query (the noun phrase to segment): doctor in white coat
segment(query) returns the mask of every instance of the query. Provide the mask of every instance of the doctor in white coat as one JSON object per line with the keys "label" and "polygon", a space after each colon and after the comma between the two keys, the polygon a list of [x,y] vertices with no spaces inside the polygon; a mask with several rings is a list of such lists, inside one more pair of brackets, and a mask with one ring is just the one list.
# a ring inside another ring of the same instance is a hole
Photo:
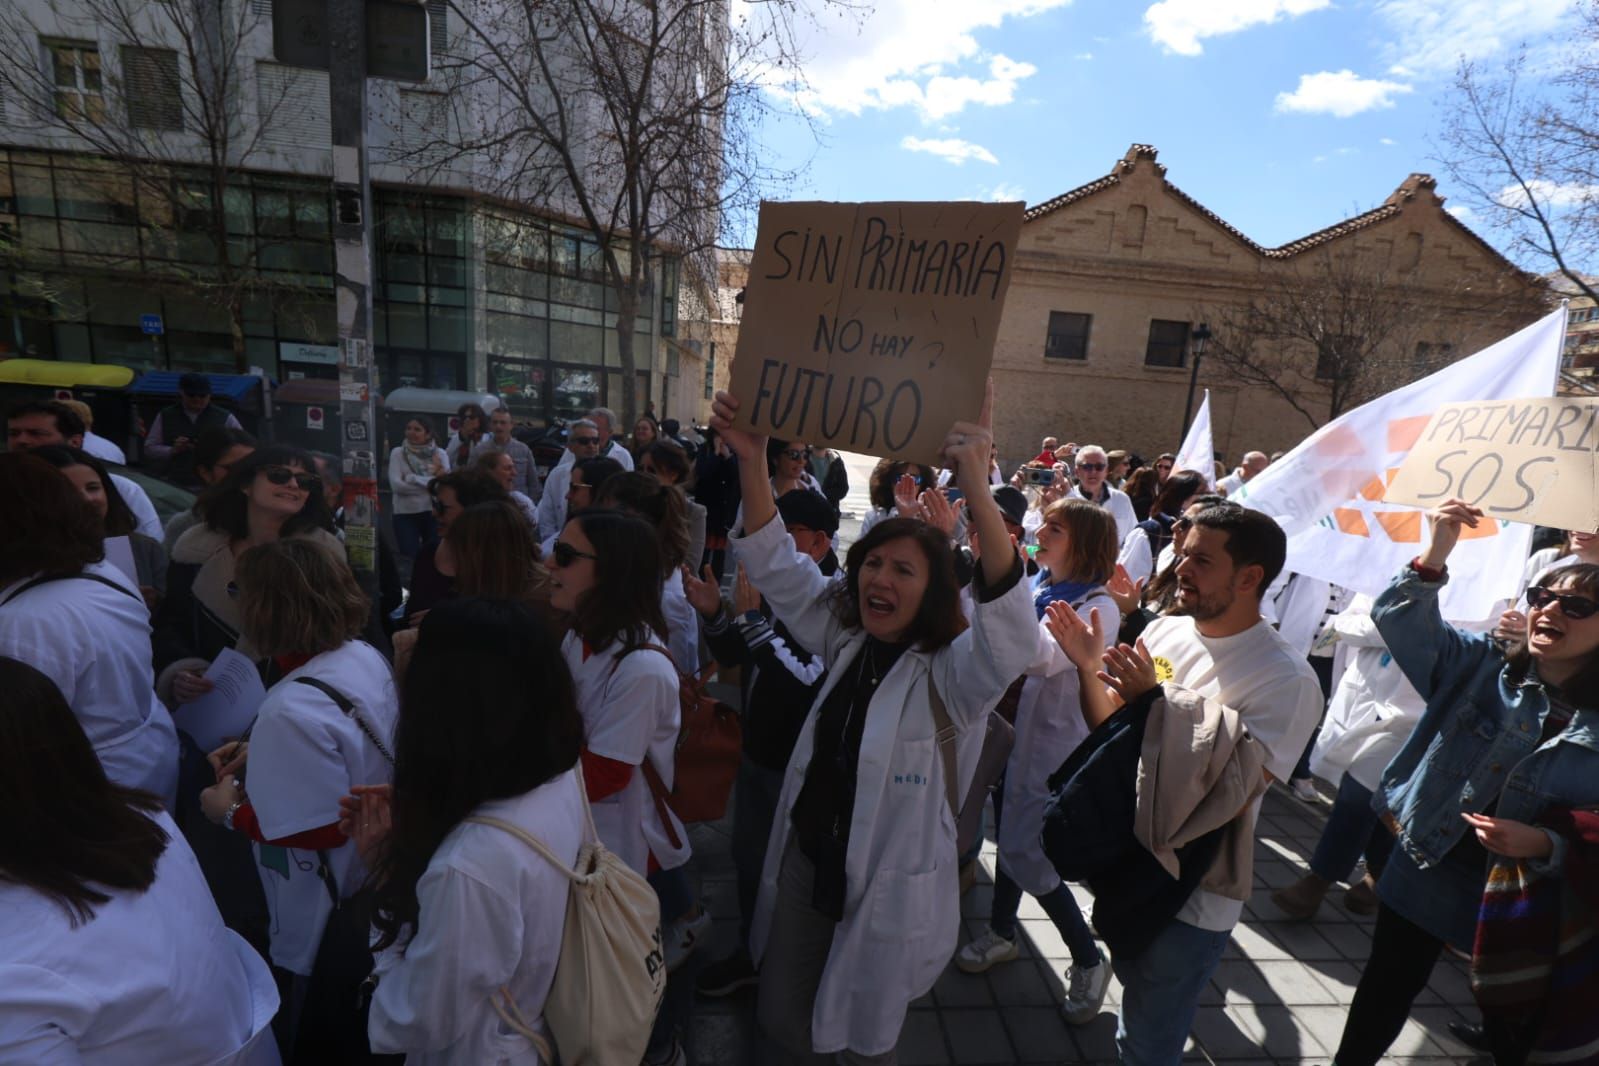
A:
{"label": "doctor in white coat", "polygon": [[[960,615],[950,545],[943,534],[913,519],[886,519],[851,549],[840,591],[796,551],[776,512],[764,475],[765,439],[731,427],[738,399],[719,392],[712,424],[740,459],[746,533],[730,542],[751,580],[799,643],[820,653],[829,675],[807,719],[786,772],[752,927],[752,953],[762,969],[758,1015],[768,1038],[799,1061],[819,1052],[850,1064],[892,1063],[909,1003],[929,990],[957,947],[959,866],[952,798],[966,794],[981,747],[987,713],[1034,656],[1037,628],[1019,557],[1010,549],[983,553],[970,629]],[[954,466],[975,527],[986,545],[1006,545],[1009,535],[987,485],[992,385],[977,423],[956,422],[945,441],[944,466]]]}
{"label": "doctor in white coat", "polygon": [[157,1062],[174,1066],[277,1066],[280,1058],[269,1027],[280,1001],[268,966],[244,940],[224,926],[194,855],[155,797],[109,780],[61,693],[45,674],[15,659],[0,657],[0,690],[7,694],[0,720],[0,897],[0,1062],[91,1066]]}

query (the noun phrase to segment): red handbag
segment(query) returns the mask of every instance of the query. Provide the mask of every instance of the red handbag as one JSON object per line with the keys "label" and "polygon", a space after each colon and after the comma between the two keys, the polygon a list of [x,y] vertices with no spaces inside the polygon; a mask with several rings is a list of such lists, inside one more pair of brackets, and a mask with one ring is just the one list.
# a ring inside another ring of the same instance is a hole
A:
{"label": "red handbag", "polygon": [[[737,710],[706,693],[706,686],[718,667],[713,661],[696,676],[679,673],[680,731],[674,754],[674,786],[669,791],[656,768],[647,757],[641,766],[672,847],[683,846],[663,808],[668,807],[685,824],[718,820],[725,816],[742,755],[742,727]],[[668,651],[652,644],[647,647],[672,659]]]}

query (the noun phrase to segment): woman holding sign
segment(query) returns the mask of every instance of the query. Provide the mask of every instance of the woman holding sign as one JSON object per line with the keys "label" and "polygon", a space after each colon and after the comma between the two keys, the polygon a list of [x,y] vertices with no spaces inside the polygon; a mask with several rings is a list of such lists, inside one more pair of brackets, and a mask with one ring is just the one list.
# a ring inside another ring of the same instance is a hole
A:
{"label": "woman holding sign", "polygon": [[[1380,1060],[1401,1030],[1444,945],[1473,946],[1491,858],[1518,860],[1528,880],[1561,876],[1571,843],[1539,822],[1557,811],[1599,806],[1599,565],[1575,564],[1552,569],[1528,590],[1527,634],[1504,651],[1489,635],[1463,632],[1442,622],[1438,596],[1448,577],[1446,561],[1462,532],[1483,520],[1482,510],[1455,498],[1428,514],[1431,543],[1375,602],[1372,616],[1393,657],[1427,705],[1412,734],[1384,772],[1372,806],[1398,839],[1377,885],[1379,904],[1371,955],[1355,995],[1335,1061],[1338,1066],[1367,1066]],[[1522,1062],[1535,1034],[1491,1014],[1485,1016],[1485,1033],[1497,1062]]]}
{"label": "woman holding sign", "polygon": [[[984,552],[974,583],[973,624],[969,629],[959,609],[952,550],[946,537],[920,521],[888,518],[850,549],[843,583],[833,583],[799,556],[776,511],[761,466],[766,439],[732,425],[741,404],[733,395],[718,393],[712,424],[740,459],[746,530],[731,543],[749,577],[800,644],[821,654],[829,673],[790,759],[752,930],[752,952],[762,969],[758,1015],[769,1038],[803,1062],[814,1051],[850,1063],[892,1063],[908,1004],[929,990],[956,948],[959,913],[954,797],[964,796],[981,746],[987,712],[1028,664],[1039,638],[1016,551]],[[977,423],[956,422],[944,440],[943,465],[953,467],[969,505],[970,521],[987,545],[1010,539],[987,485],[992,384]]]}

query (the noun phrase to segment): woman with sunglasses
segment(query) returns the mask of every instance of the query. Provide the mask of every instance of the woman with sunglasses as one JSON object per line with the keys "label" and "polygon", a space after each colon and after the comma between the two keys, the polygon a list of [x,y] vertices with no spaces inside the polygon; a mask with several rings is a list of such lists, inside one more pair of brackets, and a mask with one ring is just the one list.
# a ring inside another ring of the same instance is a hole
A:
{"label": "woman with sunglasses", "polygon": [[457,428],[452,432],[446,448],[451,468],[460,469],[469,465],[472,449],[488,435],[489,425],[488,415],[480,404],[469,402],[461,405],[457,413]]}
{"label": "woman with sunglasses", "polygon": [[[1446,561],[1463,530],[1486,520],[1481,509],[1454,498],[1429,514],[1430,544],[1376,600],[1372,615],[1397,664],[1427,704],[1414,730],[1382,775],[1373,806],[1398,839],[1376,885],[1379,904],[1370,957],[1360,979],[1335,1060],[1338,1066],[1368,1066],[1380,1060],[1400,1031],[1445,944],[1469,951],[1473,944],[1491,856],[1524,861],[1533,875],[1559,876],[1568,853],[1568,840],[1534,823],[1548,810],[1590,808],[1599,800],[1599,565],[1576,564],[1555,568],[1529,589],[1526,637],[1505,650],[1487,634],[1469,633],[1445,624],[1437,600],[1448,575]],[[1522,1062],[1531,1034],[1488,1014],[1483,1030],[1498,1063]]]}
{"label": "woman with sunglasses", "polygon": [[[681,725],[678,672],[666,647],[667,625],[661,609],[661,553],[656,530],[637,515],[591,507],[574,511],[550,549],[551,606],[567,615],[571,626],[561,648],[576,685],[578,707],[584,723],[583,774],[598,836],[607,847],[642,876],[682,869],[692,855],[685,826],[656,793],[670,791],[674,782],[676,745]],[[695,910],[693,896],[670,898],[668,889],[681,888],[684,878],[652,879],[661,898],[662,916],[680,916]],[[679,1053],[670,1024],[653,1035],[646,1063],[674,1063]],[[684,928],[689,943],[666,956],[669,969],[688,953],[699,930]]]}
{"label": "woman with sunglasses", "polygon": [[[202,494],[197,506],[202,522],[183,534],[173,548],[166,593],[154,622],[156,690],[169,707],[193,701],[211,690],[213,684],[202,675],[224,649],[233,649],[260,663],[266,681],[282,673],[244,636],[236,580],[237,559],[250,549],[286,537],[305,537],[341,551],[311,456],[283,444],[255,451],[234,464],[226,477]],[[211,827],[196,808],[199,792],[215,778],[193,740],[180,730],[184,754],[177,816],[215,892],[225,922],[265,952],[269,925],[267,907],[247,841]]]}
{"label": "woman with sunglasses", "polygon": [[[873,509],[863,520],[861,532],[862,537],[878,522],[895,517],[916,517],[914,513],[900,510],[896,493],[917,499],[920,493],[936,487],[936,476],[932,468],[925,465],[884,458],[874,468],[868,482],[868,494]],[[905,478],[911,479],[910,483],[900,487]]]}
{"label": "woman with sunglasses", "polygon": [[389,784],[398,701],[389,662],[360,638],[370,607],[338,545],[293,537],[253,546],[240,557],[236,576],[244,640],[271,660],[280,679],[269,688],[245,742],[229,743],[208,755],[217,782],[201,794],[201,809],[209,821],[250,844],[270,915],[270,959],[283,976],[285,1007],[277,1026],[281,1045],[300,1063],[326,1060],[339,1034],[364,1033],[364,1022],[356,1016],[356,990],[362,978],[336,975],[334,962],[370,967],[364,936],[356,953],[340,953],[322,938],[336,909],[347,922],[367,872],[357,849],[339,828],[340,802],[355,786]]}
{"label": "woman with sunglasses", "polygon": [[930,989],[958,946],[959,902],[955,812],[973,776],[988,713],[1037,654],[1041,638],[1021,563],[989,487],[991,382],[976,423],[955,422],[945,439],[942,464],[953,469],[984,550],[974,577],[972,623],[963,616],[949,535],[912,518],[882,520],[849,550],[845,581],[831,581],[796,551],[756,466],[766,448],[763,438],[731,427],[740,401],[724,391],[715,398],[713,424],[740,458],[746,509],[745,531],[732,544],[750,579],[799,644],[822,656],[828,675],[789,761],[751,933],[752,954],[761,968],[758,1015],[767,1037],[798,1062],[819,1053],[849,1064],[892,1063],[909,1004]]}

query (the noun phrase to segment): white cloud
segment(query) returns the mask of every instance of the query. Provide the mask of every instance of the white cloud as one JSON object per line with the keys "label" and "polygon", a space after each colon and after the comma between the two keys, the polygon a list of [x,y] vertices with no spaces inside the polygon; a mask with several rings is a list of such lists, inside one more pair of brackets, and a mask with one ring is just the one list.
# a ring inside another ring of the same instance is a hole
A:
{"label": "white cloud", "polygon": [[1383,146],[1395,146],[1398,144],[1393,138],[1384,137],[1379,139],[1379,144]]}
{"label": "white cloud", "polygon": [[1599,184],[1561,184],[1544,179],[1533,179],[1527,182],[1528,189],[1524,189],[1519,185],[1509,185],[1499,191],[1495,199],[1502,205],[1513,208],[1527,207],[1529,201],[1528,192],[1544,207],[1558,209],[1575,207],[1599,199]]}
{"label": "white cloud", "polygon": [[902,148],[909,151],[932,154],[954,165],[961,165],[970,160],[998,165],[998,159],[987,149],[979,145],[957,138],[924,139],[906,135],[899,144]]}
{"label": "white cloud", "polygon": [[[812,114],[824,115],[912,107],[930,122],[953,115],[972,105],[999,106],[1014,101],[1018,83],[1036,73],[1036,66],[985,50],[978,44],[977,31],[998,28],[1009,19],[1023,19],[1069,5],[1071,0],[895,0],[881,0],[865,9],[857,24],[829,16],[802,27],[798,43],[804,75],[803,85],[791,81],[789,69],[767,66],[760,72],[770,90],[789,97]],[[734,0],[734,17],[752,19],[758,26],[766,17],[758,0]]]}
{"label": "white cloud", "polygon": [[990,201],[995,202],[1025,201],[1022,188],[1013,183],[1003,181],[993,187],[983,189],[983,198]]}
{"label": "white cloud", "polygon": [[1333,0],[1160,0],[1144,12],[1144,28],[1153,41],[1169,52],[1190,56],[1202,54],[1202,39],[1238,32],[1256,25],[1273,23],[1285,17],[1294,17],[1330,7]]}
{"label": "white cloud", "polygon": [[1568,0],[1383,0],[1376,6],[1380,18],[1389,25],[1395,41],[1388,49],[1391,74],[1406,77],[1433,77],[1451,74],[1462,59],[1471,60],[1495,55],[1527,39],[1549,33],[1568,20],[1577,8]]}
{"label": "white cloud", "polygon": [[1275,110],[1281,113],[1323,113],[1345,118],[1370,110],[1391,108],[1395,106],[1394,97],[1412,92],[1412,87],[1402,83],[1378,79],[1365,79],[1346,69],[1335,72],[1323,72],[1301,75],[1298,87],[1292,92],[1282,92],[1276,97]]}
{"label": "white cloud", "polygon": [[1094,59],[1094,53],[1085,51],[1086,52],[1077,53],[1072,57],[1076,60],[1088,61]]}
{"label": "white cloud", "polygon": [[1463,222],[1469,221],[1475,217],[1474,213],[1470,207],[1465,205],[1460,205],[1446,208],[1448,213]]}

